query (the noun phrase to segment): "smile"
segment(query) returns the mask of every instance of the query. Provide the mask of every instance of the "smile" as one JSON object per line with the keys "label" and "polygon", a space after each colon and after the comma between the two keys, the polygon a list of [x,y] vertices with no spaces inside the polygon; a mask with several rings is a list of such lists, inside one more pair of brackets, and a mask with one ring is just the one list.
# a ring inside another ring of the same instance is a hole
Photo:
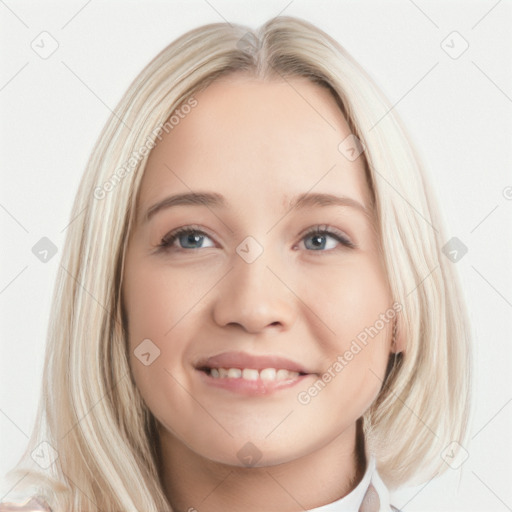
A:
{"label": "smile", "polygon": [[225,352],[199,360],[194,368],[200,373],[202,381],[209,386],[245,395],[265,395],[294,386],[306,378],[315,375],[300,364],[289,359],[274,355],[259,355],[240,352]]}
{"label": "smile", "polygon": [[260,370],[248,368],[241,369],[239,368],[211,368],[203,370],[206,372],[212,377],[218,379],[218,378],[241,379],[252,381],[256,381],[260,379],[264,381],[281,381],[295,379],[304,374],[294,371],[290,371],[285,369],[267,368]]}

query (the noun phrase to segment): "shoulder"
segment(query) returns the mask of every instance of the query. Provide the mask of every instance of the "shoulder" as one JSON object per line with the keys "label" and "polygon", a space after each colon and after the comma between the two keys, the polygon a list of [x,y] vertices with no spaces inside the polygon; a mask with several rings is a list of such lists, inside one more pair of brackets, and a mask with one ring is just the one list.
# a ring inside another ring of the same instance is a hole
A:
{"label": "shoulder", "polygon": [[48,505],[44,499],[40,496],[34,496],[28,498],[24,500],[12,502],[6,502],[0,503],[0,512],[52,512],[51,508]]}

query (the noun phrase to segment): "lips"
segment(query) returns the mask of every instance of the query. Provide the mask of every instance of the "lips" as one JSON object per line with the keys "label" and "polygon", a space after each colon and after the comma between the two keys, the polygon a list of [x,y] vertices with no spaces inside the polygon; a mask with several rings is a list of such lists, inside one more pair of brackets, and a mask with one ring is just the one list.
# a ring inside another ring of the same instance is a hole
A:
{"label": "lips", "polygon": [[304,365],[292,360],[278,356],[268,355],[257,355],[240,352],[226,352],[199,360],[195,367],[199,374],[203,383],[210,387],[221,389],[246,396],[252,396],[271,395],[279,391],[294,387],[304,380],[316,374],[307,369]]}
{"label": "lips", "polygon": [[245,369],[257,370],[261,375],[261,371],[267,369],[284,370],[302,375],[306,374],[315,373],[310,371],[301,364],[289,359],[278,356],[270,355],[254,355],[242,352],[225,352],[201,360],[195,365],[196,369],[210,373],[211,369],[227,369],[238,369],[242,371]]}

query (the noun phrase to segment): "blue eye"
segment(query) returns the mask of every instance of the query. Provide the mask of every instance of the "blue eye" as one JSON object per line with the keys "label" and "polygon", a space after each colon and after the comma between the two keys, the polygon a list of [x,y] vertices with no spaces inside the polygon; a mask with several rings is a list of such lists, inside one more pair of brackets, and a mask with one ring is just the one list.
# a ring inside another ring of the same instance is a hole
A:
{"label": "blue eye", "polygon": [[[169,250],[176,241],[180,242],[180,247],[177,248],[178,250],[183,249],[199,249],[205,247],[198,247],[197,244],[201,244],[205,238],[209,238],[205,233],[199,230],[187,227],[184,227],[172,232],[163,239],[159,247]],[[210,247],[214,247],[213,243]]]}
{"label": "blue eye", "polygon": [[[316,251],[325,252],[327,243],[326,239],[330,238],[343,245],[349,248],[355,248],[355,245],[347,237],[337,230],[326,226],[317,226],[304,235],[303,239],[311,238],[313,242],[312,250]],[[336,243],[333,248],[331,243],[331,247],[327,248],[327,250],[332,250],[336,248]]]}
{"label": "blue eye", "polygon": [[[202,245],[205,239],[211,240],[209,236],[201,230],[190,227],[184,227],[170,233],[163,239],[158,247],[162,250],[167,251],[174,250],[178,251],[187,250],[194,250],[216,246],[213,242],[207,246]],[[333,228],[326,226],[316,226],[304,235],[301,240],[306,240],[311,237],[312,242],[309,246],[305,243],[306,249],[316,252],[324,252],[336,249],[337,243],[349,248],[357,247],[341,232]],[[328,243],[329,238],[336,243]],[[177,241],[177,246],[173,248]]]}

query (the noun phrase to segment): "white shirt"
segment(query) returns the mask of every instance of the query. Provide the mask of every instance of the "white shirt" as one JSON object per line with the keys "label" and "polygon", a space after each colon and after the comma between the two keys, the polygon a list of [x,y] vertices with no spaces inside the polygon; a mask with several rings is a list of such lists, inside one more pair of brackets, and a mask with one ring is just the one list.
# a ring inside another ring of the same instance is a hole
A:
{"label": "white shirt", "polygon": [[374,456],[370,455],[365,473],[359,484],[347,495],[340,499],[332,503],[313,509],[307,512],[392,512],[397,509],[392,508],[389,501],[389,492],[379,475],[376,468],[376,461]]}

